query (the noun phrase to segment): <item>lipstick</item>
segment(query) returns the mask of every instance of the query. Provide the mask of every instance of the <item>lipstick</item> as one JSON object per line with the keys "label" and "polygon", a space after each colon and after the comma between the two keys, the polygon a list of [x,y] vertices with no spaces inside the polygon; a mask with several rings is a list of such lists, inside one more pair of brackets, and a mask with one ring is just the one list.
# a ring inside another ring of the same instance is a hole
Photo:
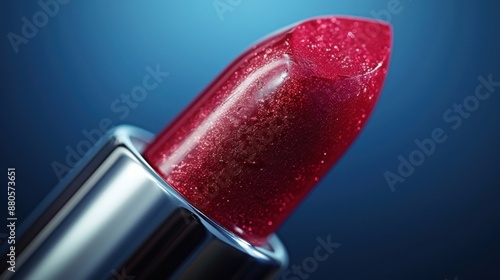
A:
{"label": "lipstick", "polygon": [[128,126],[117,128],[104,137],[79,165],[42,204],[28,222],[17,248],[16,273],[4,270],[1,279],[100,279],[123,273],[142,279],[236,279],[273,279],[287,264],[286,250],[274,233],[318,182],[339,159],[355,139],[371,114],[382,87],[387,72],[392,41],[392,31],[387,23],[356,18],[327,16],[303,21],[268,37],[252,47],[235,60],[163,131],[154,140],[150,133]]}
{"label": "lipstick", "polygon": [[148,161],[163,178],[197,208],[226,228],[253,244],[262,244],[282,223],[345,151],[358,134],[373,109],[387,70],[391,37],[390,28],[386,25],[354,19],[332,17],[309,20],[269,38],[258,44],[237,59],[149,146],[144,155]]}

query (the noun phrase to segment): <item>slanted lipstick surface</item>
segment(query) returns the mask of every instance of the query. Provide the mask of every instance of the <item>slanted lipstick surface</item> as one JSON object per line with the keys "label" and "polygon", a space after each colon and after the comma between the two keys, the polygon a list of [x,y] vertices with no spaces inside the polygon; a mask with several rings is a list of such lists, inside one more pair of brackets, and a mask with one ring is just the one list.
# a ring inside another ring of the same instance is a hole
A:
{"label": "slanted lipstick surface", "polygon": [[147,149],[144,156],[166,181],[203,213],[227,229],[255,245],[263,244],[268,236],[275,231],[349,147],[367,120],[378,98],[388,67],[391,45],[391,28],[388,24],[356,18],[334,17],[323,17],[304,21],[257,44],[238,58],[169,126],[157,138]]}

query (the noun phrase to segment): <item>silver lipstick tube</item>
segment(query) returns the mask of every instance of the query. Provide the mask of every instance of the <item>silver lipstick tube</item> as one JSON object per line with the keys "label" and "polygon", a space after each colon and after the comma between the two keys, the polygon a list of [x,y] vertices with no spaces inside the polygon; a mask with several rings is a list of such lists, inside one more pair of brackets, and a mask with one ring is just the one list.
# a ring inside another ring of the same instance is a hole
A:
{"label": "silver lipstick tube", "polygon": [[16,245],[15,272],[9,271],[5,253],[0,279],[48,280],[118,279],[274,279],[287,264],[287,252],[277,236],[271,236],[265,246],[255,247],[216,224],[191,205],[160,177],[143,158],[141,153],[153,135],[143,130],[129,126],[120,126],[107,134],[65,178],[37,209],[32,217],[26,221],[22,235]]}

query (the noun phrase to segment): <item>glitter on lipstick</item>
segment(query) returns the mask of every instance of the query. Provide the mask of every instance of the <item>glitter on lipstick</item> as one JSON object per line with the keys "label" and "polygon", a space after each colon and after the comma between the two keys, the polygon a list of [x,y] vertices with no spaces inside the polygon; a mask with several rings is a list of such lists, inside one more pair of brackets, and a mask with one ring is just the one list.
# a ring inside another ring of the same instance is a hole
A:
{"label": "glitter on lipstick", "polygon": [[166,181],[202,212],[221,225],[254,245],[263,244],[268,236],[275,231],[341,156],[358,135],[375,105],[387,72],[391,45],[391,28],[388,24],[356,18],[334,17],[323,17],[304,21],[255,45],[229,65],[173,123],[165,129],[147,149],[144,156]]}

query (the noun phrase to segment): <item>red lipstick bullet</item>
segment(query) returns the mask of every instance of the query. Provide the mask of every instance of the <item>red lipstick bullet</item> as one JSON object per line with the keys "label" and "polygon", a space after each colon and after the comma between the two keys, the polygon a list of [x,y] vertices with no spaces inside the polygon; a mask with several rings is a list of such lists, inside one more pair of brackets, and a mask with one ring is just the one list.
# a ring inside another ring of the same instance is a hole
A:
{"label": "red lipstick bullet", "polygon": [[302,22],[259,43],[238,58],[168,127],[156,139],[147,149],[144,156],[163,178],[197,208],[227,229],[253,244],[262,244],[282,223],[340,157],[354,140],[367,120],[378,98],[388,67],[391,44],[391,28],[387,24],[353,18],[323,17]]}
{"label": "red lipstick bullet", "polygon": [[360,132],[374,107],[386,75],[391,47],[391,28],[388,24],[363,19],[329,16],[307,20],[276,33],[252,47],[238,58],[209,85],[180,116],[154,140],[152,134],[135,127],[121,126],[106,134],[41,204],[23,226],[14,248],[5,248],[7,252],[15,251],[15,255],[2,254],[0,279],[72,279],[76,280],[125,278],[150,279],[272,279],[287,266],[286,250],[274,232],[342,155]]}

